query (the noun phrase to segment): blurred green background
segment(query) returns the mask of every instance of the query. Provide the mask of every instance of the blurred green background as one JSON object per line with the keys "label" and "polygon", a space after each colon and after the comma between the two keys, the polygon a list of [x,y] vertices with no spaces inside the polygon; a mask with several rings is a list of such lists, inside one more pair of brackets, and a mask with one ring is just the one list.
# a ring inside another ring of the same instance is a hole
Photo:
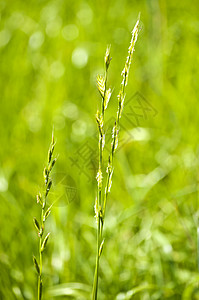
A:
{"label": "blurred green background", "polygon": [[132,30],[141,11],[141,27],[129,79],[120,136],[120,147],[117,153],[112,189],[108,203],[105,224],[105,244],[100,263],[99,300],[143,299],[199,299],[197,240],[198,212],[198,161],[199,149],[198,134],[199,22],[199,1],[136,0],[64,1],[35,1],[9,0],[0,2],[0,112],[0,204],[0,299],[36,299],[37,278],[32,261],[32,254],[37,255],[38,239],[31,219],[39,216],[40,209],[36,202],[35,194],[42,189],[42,174],[46,161],[53,126],[57,143],[55,151],[59,156],[53,175],[53,188],[49,196],[49,203],[56,201],[51,215],[46,223],[46,229],[52,233],[44,255],[44,299],[90,299],[95,262],[96,242],[96,226],[94,216],[94,203],[96,195],[97,145],[97,127],[95,121],[95,113],[100,104],[100,97],[96,87],[96,74],[103,74],[103,59],[107,44],[111,44],[112,61],[108,81],[114,90],[106,117],[107,143],[117,106],[117,97]]}

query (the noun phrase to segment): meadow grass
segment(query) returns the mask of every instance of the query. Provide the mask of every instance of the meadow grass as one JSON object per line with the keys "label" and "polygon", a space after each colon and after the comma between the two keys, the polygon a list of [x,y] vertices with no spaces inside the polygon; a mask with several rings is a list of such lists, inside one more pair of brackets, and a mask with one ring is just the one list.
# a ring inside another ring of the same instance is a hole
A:
{"label": "meadow grass", "polygon": [[[60,155],[56,168],[59,175],[64,172],[72,178],[77,190],[76,198],[69,204],[63,196],[59,204],[53,206],[52,213],[45,224],[45,233],[52,232],[43,256],[43,299],[63,299],[88,300],[91,296],[95,263],[96,226],[93,216],[93,202],[96,191],[96,169],[89,161],[84,175],[84,162],[78,167],[71,164],[70,156],[75,159],[74,153],[88,141],[96,153],[96,127],[93,121],[97,92],[95,85],[96,72],[101,74],[101,57],[107,42],[111,44],[111,54],[113,58],[109,72],[109,81],[114,89],[105,117],[108,121],[112,110],[116,110],[117,100],[114,96],[120,83],[120,74],[128,45],[129,33],[137,11],[142,11],[142,23],[136,48],[136,58],[133,64],[133,78],[130,74],[125,105],[120,124],[119,144],[114,161],[114,178],[107,204],[103,236],[105,243],[100,261],[98,299],[103,300],[144,299],[197,299],[199,294],[198,285],[197,256],[198,168],[198,71],[198,14],[199,2],[143,1],[110,1],[93,2],[77,0],[73,2],[63,1],[27,1],[17,0],[13,2],[3,0],[0,4],[1,21],[0,38],[1,59],[0,68],[1,103],[0,192],[1,207],[0,212],[0,299],[21,299],[30,300],[35,299],[36,275],[32,261],[32,252],[37,256],[39,240],[32,222],[34,215],[39,220],[40,208],[31,197],[37,193],[43,167],[45,152],[49,145],[49,128],[53,122],[59,143],[56,148]],[[66,187],[55,188],[55,193],[47,195],[51,204],[61,190],[67,193]],[[53,295],[46,296],[47,288],[54,289]],[[141,94],[146,100],[133,97],[135,92]],[[106,165],[108,151],[104,150],[103,159]],[[65,186],[75,186],[67,179]],[[138,119],[131,113],[130,107],[134,109]],[[109,129],[106,135],[106,149],[109,136]],[[56,239],[52,238],[55,229]],[[53,189],[57,179],[53,180]],[[157,111],[155,118],[153,108]],[[130,124],[125,116],[129,116]]]}
{"label": "meadow grass", "polygon": [[115,152],[118,146],[118,142],[120,126],[120,120],[122,113],[124,105],[125,95],[125,89],[127,85],[130,67],[134,50],[134,47],[137,40],[139,27],[139,17],[132,32],[132,37],[128,51],[128,54],[124,68],[122,72],[122,81],[120,89],[118,96],[118,107],[114,125],[112,131],[112,138],[111,149],[109,155],[107,167],[106,172],[106,177],[105,186],[103,186],[103,172],[102,168],[103,164],[103,152],[105,144],[105,137],[104,124],[105,110],[107,109],[109,101],[111,97],[111,89],[107,87],[108,70],[110,65],[111,60],[110,51],[110,47],[107,47],[105,58],[105,73],[104,77],[98,75],[97,80],[97,84],[101,97],[101,112],[97,111],[96,118],[97,123],[99,132],[99,165],[98,172],[96,177],[98,185],[97,186],[97,197],[95,203],[95,214],[97,225],[97,245],[96,262],[92,294],[92,300],[97,300],[98,290],[99,266],[99,262],[100,258],[103,248],[104,243],[103,234],[103,229],[105,217],[106,206],[108,195],[110,192],[114,167],[113,161]]}
{"label": "meadow grass", "polygon": [[38,259],[34,256],[33,255],[33,260],[38,277],[38,281],[37,296],[38,300],[41,300],[42,298],[43,281],[42,280],[42,269],[43,251],[44,251],[48,241],[51,232],[47,233],[44,237],[45,226],[45,222],[50,214],[51,213],[52,205],[51,205],[47,207],[47,198],[50,190],[52,186],[52,181],[50,177],[50,174],[54,166],[57,159],[53,157],[54,148],[55,148],[54,134],[52,134],[52,141],[49,148],[48,153],[48,159],[46,167],[45,167],[43,172],[44,184],[44,188],[43,193],[38,193],[37,196],[37,202],[40,206],[41,209],[40,214],[40,221],[37,220],[37,218],[34,218],[33,221],[35,228],[36,228],[39,239]]}

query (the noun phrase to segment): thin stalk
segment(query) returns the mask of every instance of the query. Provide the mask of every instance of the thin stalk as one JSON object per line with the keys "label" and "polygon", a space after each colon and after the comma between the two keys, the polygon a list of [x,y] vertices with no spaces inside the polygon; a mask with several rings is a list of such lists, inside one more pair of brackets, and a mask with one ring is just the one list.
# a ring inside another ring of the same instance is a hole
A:
{"label": "thin stalk", "polygon": [[50,233],[49,233],[43,238],[44,231],[45,227],[45,222],[49,215],[51,211],[52,205],[50,206],[46,209],[46,204],[48,195],[52,185],[52,181],[50,178],[50,174],[55,164],[57,158],[53,159],[54,146],[55,147],[54,137],[52,134],[52,140],[48,153],[48,161],[47,165],[44,169],[43,176],[44,174],[44,186],[45,186],[43,194],[43,196],[40,192],[37,196],[37,201],[41,206],[41,210],[40,221],[39,223],[35,217],[33,221],[39,237],[39,250],[38,248],[39,264],[35,256],[33,256],[33,261],[37,272],[38,278],[37,295],[37,299],[40,300],[42,299],[42,290],[43,286],[42,281],[42,265],[43,259],[42,255],[48,241]]}
{"label": "thin stalk", "polygon": [[98,186],[97,191],[97,198],[95,204],[95,213],[97,225],[97,247],[96,262],[92,294],[92,300],[97,300],[98,287],[99,269],[99,262],[102,251],[104,241],[103,238],[103,229],[106,207],[108,196],[110,192],[112,182],[114,153],[118,145],[119,125],[124,103],[125,95],[125,88],[127,84],[130,66],[134,49],[138,34],[139,18],[133,30],[127,58],[124,69],[122,73],[122,81],[121,86],[118,97],[118,107],[116,119],[115,123],[113,127],[112,138],[111,150],[109,156],[108,165],[106,170],[107,174],[104,193],[103,200],[102,198],[103,176],[102,172],[103,160],[103,148],[105,143],[104,122],[104,113],[108,105],[109,100],[111,96],[111,91],[109,88],[107,91],[107,78],[108,70],[110,63],[111,59],[110,54],[110,47],[108,47],[105,56],[105,74],[104,79],[102,76],[98,76],[97,80],[98,88],[102,98],[101,107],[101,111],[97,113],[96,120],[98,125],[99,133],[99,167],[97,177]]}
{"label": "thin stalk", "polygon": [[106,206],[108,195],[110,192],[112,181],[112,177],[114,169],[113,165],[114,155],[118,145],[118,141],[120,126],[120,120],[122,113],[124,104],[125,96],[125,89],[127,85],[130,68],[131,63],[134,50],[134,47],[137,40],[139,25],[139,17],[138,20],[132,32],[132,37],[128,51],[128,55],[126,61],[125,66],[122,72],[122,81],[120,90],[118,96],[118,107],[116,120],[113,128],[111,149],[107,168],[107,177],[104,195],[103,208],[103,219],[105,216]]}
{"label": "thin stalk", "polygon": [[98,226],[97,231],[97,249],[96,260],[96,264],[94,278],[93,287],[92,296],[92,300],[98,299],[97,298],[98,286],[98,282],[99,266],[99,257],[100,241],[99,243],[100,237],[100,223],[98,220],[97,228]]}
{"label": "thin stalk", "polygon": [[38,300],[41,300],[42,298],[42,238],[43,232],[42,228],[44,228],[44,220],[43,222],[44,216],[44,209],[46,201],[46,197],[44,197],[44,201],[41,211],[41,232],[39,234],[39,261],[40,273],[38,275]]}
{"label": "thin stalk", "polygon": [[95,204],[95,208],[97,227],[97,242],[96,263],[94,277],[92,296],[92,300],[96,300],[97,298],[98,287],[99,267],[100,252],[100,248],[102,244],[102,230],[103,226],[102,209],[102,196],[103,176],[102,172],[103,160],[103,152],[105,140],[104,125],[104,118],[105,110],[107,106],[108,103],[105,103],[107,99],[107,88],[108,66],[110,62],[111,61],[107,62],[108,57],[109,60],[109,48],[107,48],[107,57],[105,56],[105,74],[104,78],[100,76],[98,76],[98,88],[101,95],[102,100],[101,101],[101,111],[97,113],[96,120],[98,125],[99,135],[99,164],[97,178],[98,183],[97,190],[97,200]]}
{"label": "thin stalk", "polygon": [[41,288],[42,284],[42,280],[41,276],[42,272],[42,255],[41,250],[42,240],[40,236],[39,247],[39,256],[40,260],[39,258],[40,273],[38,275],[38,300],[41,300],[42,294]]}

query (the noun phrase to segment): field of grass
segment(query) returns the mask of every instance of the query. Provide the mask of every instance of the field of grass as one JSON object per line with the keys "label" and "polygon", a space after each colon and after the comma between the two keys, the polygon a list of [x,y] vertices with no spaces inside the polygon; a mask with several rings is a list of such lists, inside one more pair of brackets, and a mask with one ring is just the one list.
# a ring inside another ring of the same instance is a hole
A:
{"label": "field of grass", "polygon": [[[103,235],[105,239],[103,254],[100,259],[98,300],[199,299],[199,256],[197,230],[199,226],[198,191],[199,169],[198,102],[199,88],[198,84],[199,72],[199,2],[154,0],[66,1],[62,0],[46,1],[0,0],[0,148],[0,299],[6,300],[23,299],[37,299],[37,275],[31,258],[38,255],[38,237],[33,224],[33,217],[39,218],[41,213],[36,198],[37,193],[43,189],[43,170],[47,163],[47,156],[53,128],[56,144],[54,155],[58,158],[51,175],[53,184],[48,196],[48,205],[54,204],[45,226],[46,233],[51,232],[43,257],[43,299],[68,299],[89,300],[91,296],[95,267],[96,245],[96,221],[94,217],[94,206],[97,193],[98,149],[98,130],[95,118],[96,110],[100,108],[101,100],[96,84],[97,74],[103,74],[104,56],[107,45],[111,45],[111,64],[109,72],[108,84],[113,91],[106,117],[105,127],[108,145],[111,143],[111,129],[117,109],[117,98],[132,31],[140,11],[141,23],[130,72],[123,114],[120,125],[119,147],[115,155],[113,183],[107,205]],[[104,150],[105,161],[108,157],[109,147]]]}

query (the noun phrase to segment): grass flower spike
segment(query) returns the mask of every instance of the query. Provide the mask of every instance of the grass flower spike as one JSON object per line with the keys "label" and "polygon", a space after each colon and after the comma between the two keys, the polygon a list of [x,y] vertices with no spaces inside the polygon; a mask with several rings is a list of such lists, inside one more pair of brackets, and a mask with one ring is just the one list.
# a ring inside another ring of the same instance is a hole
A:
{"label": "grass flower spike", "polygon": [[[99,135],[99,161],[98,172],[96,177],[97,181],[97,197],[95,203],[95,214],[97,225],[97,247],[96,262],[92,294],[92,300],[97,300],[98,290],[99,264],[100,257],[102,253],[104,243],[103,234],[103,229],[106,207],[107,199],[111,189],[113,172],[114,171],[113,164],[114,153],[117,148],[118,144],[119,129],[119,124],[124,104],[125,96],[125,88],[127,85],[130,67],[135,44],[137,40],[138,35],[139,23],[139,18],[132,32],[132,37],[128,51],[128,54],[124,68],[122,72],[122,81],[120,89],[118,96],[118,108],[115,122],[113,127],[112,134],[112,139],[111,148],[108,160],[108,164],[104,177],[102,168],[103,164],[103,151],[105,143],[104,120],[105,116],[105,112],[108,106],[109,101],[111,97],[111,88],[107,89],[107,85],[108,71],[110,64],[111,60],[110,51],[110,47],[107,47],[105,58],[105,73],[104,77],[98,74],[97,81],[97,85],[99,92],[101,96],[101,110],[97,112],[96,119],[98,127]],[[104,189],[104,194],[103,191],[103,178],[106,177]]]}
{"label": "grass flower spike", "polygon": [[45,222],[48,217],[50,214],[52,206],[46,207],[47,205],[47,198],[50,190],[52,186],[52,181],[50,177],[50,174],[55,164],[57,158],[53,158],[53,154],[55,145],[53,133],[52,135],[52,140],[48,153],[48,161],[47,165],[44,169],[43,175],[44,179],[44,190],[42,194],[40,192],[37,196],[37,203],[41,205],[41,210],[40,223],[35,217],[33,220],[34,225],[37,231],[37,232],[39,239],[39,259],[37,259],[34,255],[33,258],[33,262],[37,271],[38,279],[37,299],[40,300],[42,299],[42,286],[43,288],[42,279],[42,261],[43,257],[42,256],[48,241],[50,234],[51,233],[47,233],[47,235],[44,235],[45,226]]}

